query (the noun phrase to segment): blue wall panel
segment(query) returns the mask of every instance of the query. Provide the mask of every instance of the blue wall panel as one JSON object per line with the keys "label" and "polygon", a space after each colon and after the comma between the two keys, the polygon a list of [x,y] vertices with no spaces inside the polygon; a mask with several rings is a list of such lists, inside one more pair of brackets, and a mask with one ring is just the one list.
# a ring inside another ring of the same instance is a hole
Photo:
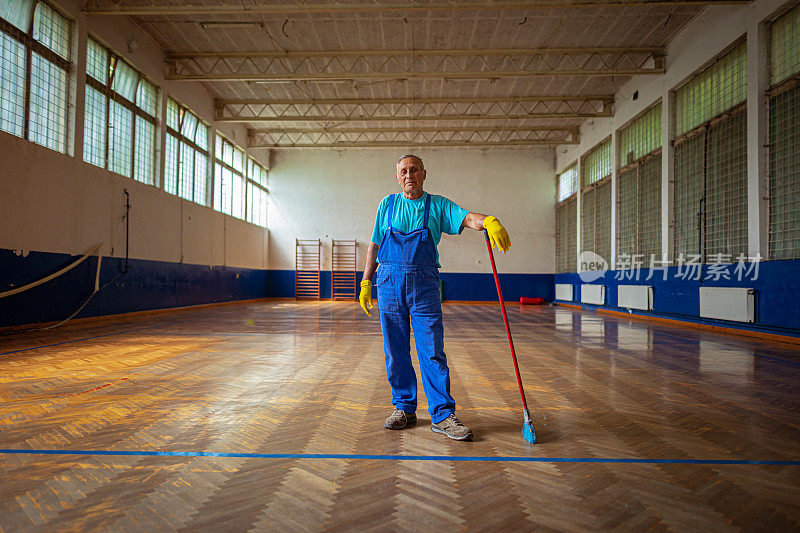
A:
{"label": "blue wall panel", "polygon": [[[756,280],[713,279],[708,266],[704,267],[702,280],[683,280],[677,277],[677,267],[669,267],[665,281],[660,270],[648,281],[649,269],[642,269],[638,279],[617,279],[621,274],[611,270],[594,283],[606,284],[607,308],[626,311],[617,307],[617,285],[622,284],[640,284],[654,286],[654,308],[652,312],[633,312],[723,326],[800,335],[800,260],[761,262]],[[107,286],[93,297],[77,317],[86,317],[266,297],[294,297],[294,270],[266,270],[181,264],[155,261],[131,260],[128,272],[121,276],[122,259],[105,257],[102,262],[100,283]],[[24,293],[0,299],[0,327],[62,320],[78,309],[92,292],[97,259],[92,257],[65,275]],[[756,324],[744,324],[699,318],[699,290],[701,286],[749,287],[756,290]],[[0,249],[0,293],[41,278],[71,263],[77,257],[64,254],[33,252],[24,257],[6,249]],[[554,283],[574,283],[576,301],[580,300],[580,277],[574,273],[564,274],[500,274],[505,299],[512,303],[522,296],[554,299]],[[492,273],[459,273],[443,272],[442,277],[445,301],[497,301]],[[322,271],[321,279],[322,298],[330,298],[330,271]]]}
{"label": "blue wall panel", "polygon": [[[617,288],[619,284],[652,285],[654,301],[653,312],[632,311],[640,314],[669,317],[714,325],[780,333],[800,334],[800,260],[765,261],[758,264],[758,275],[738,280],[732,264],[728,270],[731,279],[715,278],[709,265],[704,266],[700,279],[680,279],[677,267],[668,267],[666,281],[662,270],[654,271],[651,279],[647,280],[649,269],[640,270],[638,279],[617,279],[622,274],[618,271],[609,271],[600,279],[591,283],[606,285],[606,308],[628,311],[617,307]],[[750,324],[699,318],[699,287],[740,287],[756,289],[756,323]],[[569,283],[574,285],[575,302],[580,302],[580,286],[582,282],[577,273],[555,274],[555,283]]]}
{"label": "blue wall panel", "polygon": [[[104,258],[101,263],[100,285],[108,285],[95,295],[76,317],[85,317],[267,297],[267,276],[265,270],[225,267],[214,267],[145,260],[130,260],[127,273],[120,275],[123,260],[118,258]],[[0,299],[0,327],[63,320],[80,307],[93,291],[97,257],[91,257],[63,276],[20,294]],[[0,293],[39,279],[75,261],[78,257],[65,254],[31,252],[26,257],[18,256],[12,250],[0,249]]]}
{"label": "blue wall panel", "polygon": [[[441,273],[445,300],[468,301],[497,301],[497,294],[493,274],[489,273]],[[541,297],[551,302],[554,297],[554,274],[499,274],[504,300],[511,302],[519,301],[520,297]]]}

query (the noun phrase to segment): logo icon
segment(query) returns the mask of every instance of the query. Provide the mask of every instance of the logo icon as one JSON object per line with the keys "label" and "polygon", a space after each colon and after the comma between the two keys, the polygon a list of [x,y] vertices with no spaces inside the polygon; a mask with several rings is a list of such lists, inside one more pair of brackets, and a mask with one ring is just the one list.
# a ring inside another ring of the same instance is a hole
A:
{"label": "logo icon", "polygon": [[597,280],[603,277],[609,268],[608,262],[601,256],[591,251],[582,251],[579,257],[579,278],[585,283],[589,283]]}

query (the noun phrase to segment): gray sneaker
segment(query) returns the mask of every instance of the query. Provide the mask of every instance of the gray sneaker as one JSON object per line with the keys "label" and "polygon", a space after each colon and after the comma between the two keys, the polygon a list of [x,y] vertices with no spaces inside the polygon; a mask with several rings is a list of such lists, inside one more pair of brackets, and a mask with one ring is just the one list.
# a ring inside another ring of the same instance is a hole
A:
{"label": "gray sneaker", "polygon": [[397,430],[402,429],[416,422],[417,420],[415,413],[406,412],[400,409],[395,409],[393,413],[387,418],[384,425],[386,429]]}
{"label": "gray sneaker", "polygon": [[467,440],[472,440],[473,435],[470,429],[463,424],[453,413],[445,419],[438,423],[431,425],[431,430],[436,433],[440,433],[445,435],[451,439],[462,441]]}

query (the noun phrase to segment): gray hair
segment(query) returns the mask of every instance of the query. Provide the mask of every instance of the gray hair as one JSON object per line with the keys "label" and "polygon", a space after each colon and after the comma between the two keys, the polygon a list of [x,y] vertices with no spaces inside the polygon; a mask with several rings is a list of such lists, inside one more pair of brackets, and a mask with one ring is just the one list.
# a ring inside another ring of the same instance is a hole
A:
{"label": "gray hair", "polygon": [[420,170],[424,170],[425,169],[424,164],[422,160],[419,156],[412,154],[406,154],[399,158],[396,164],[397,165],[398,165],[405,159],[410,158],[414,158],[418,160],[420,164]]}

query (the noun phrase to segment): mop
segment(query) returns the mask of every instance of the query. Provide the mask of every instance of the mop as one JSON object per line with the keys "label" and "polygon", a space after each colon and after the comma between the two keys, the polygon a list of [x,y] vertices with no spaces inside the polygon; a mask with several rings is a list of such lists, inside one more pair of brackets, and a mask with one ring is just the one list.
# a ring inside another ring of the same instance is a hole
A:
{"label": "mop", "polygon": [[535,432],[530,413],[528,409],[522,382],[519,371],[513,342],[510,330],[498,275],[496,268],[488,232],[484,230],[485,237],[490,259],[499,300],[514,364],[514,367],[523,405],[523,414],[524,420],[522,432],[522,436],[528,443],[536,443]]}

